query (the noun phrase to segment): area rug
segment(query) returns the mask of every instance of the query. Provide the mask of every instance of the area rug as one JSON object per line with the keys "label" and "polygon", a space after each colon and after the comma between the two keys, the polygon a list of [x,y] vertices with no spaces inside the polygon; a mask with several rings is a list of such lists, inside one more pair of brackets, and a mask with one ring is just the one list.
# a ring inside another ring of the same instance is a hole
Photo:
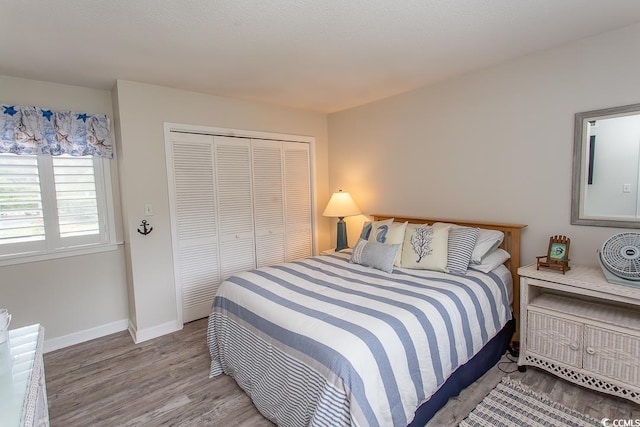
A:
{"label": "area rug", "polygon": [[501,381],[458,426],[465,427],[511,427],[516,426],[525,427],[596,426],[602,427],[601,421],[568,408],[530,389],[516,380],[505,377]]}

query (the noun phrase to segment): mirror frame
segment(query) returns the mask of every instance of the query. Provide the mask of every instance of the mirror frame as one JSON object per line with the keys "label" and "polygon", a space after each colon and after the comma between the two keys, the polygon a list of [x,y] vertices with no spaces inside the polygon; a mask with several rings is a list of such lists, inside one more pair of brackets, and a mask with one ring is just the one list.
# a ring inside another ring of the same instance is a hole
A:
{"label": "mirror frame", "polygon": [[582,167],[582,155],[586,141],[583,140],[583,131],[585,121],[589,121],[595,119],[602,119],[608,116],[617,116],[622,114],[636,112],[640,115],[640,104],[634,104],[625,106],[575,113],[574,145],[573,154],[573,169],[571,215],[571,224],[578,225],[629,228],[640,228],[640,219],[637,221],[631,221],[627,220],[580,218],[580,206]]}

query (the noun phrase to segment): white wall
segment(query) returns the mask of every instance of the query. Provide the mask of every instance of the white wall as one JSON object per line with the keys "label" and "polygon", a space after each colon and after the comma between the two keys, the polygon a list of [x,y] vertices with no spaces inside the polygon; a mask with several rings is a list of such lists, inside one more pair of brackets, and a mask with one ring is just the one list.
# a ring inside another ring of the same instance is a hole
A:
{"label": "white wall", "polygon": [[[640,68],[640,24],[518,59],[501,65],[471,73],[439,84],[331,115],[328,120],[330,141],[329,160],[330,188],[348,190],[364,212],[471,219],[529,224],[523,235],[523,263],[534,263],[536,255],[545,255],[550,235],[565,234],[571,238],[570,258],[573,263],[593,265],[597,263],[595,252],[608,237],[621,229],[570,225],[573,125],[574,113],[640,102],[638,79]],[[362,218],[349,220],[349,241],[355,242]]]}
{"label": "white wall", "polygon": [[[13,317],[11,328],[40,323],[45,327],[45,338],[48,343],[54,342],[61,345],[124,329],[128,316],[123,246],[119,246],[115,251],[0,267],[0,307],[9,309]],[[43,107],[55,110],[67,110],[97,114],[105,114],[113,119],[113,111],[110,92],[52,83],[0,76],[0,103]],[[120,241],[122,237],[116,161],[112,163],[112,180],[115,202],[117,234]]]}
{"label": "white wall", "polygon": [[[316,137],[315,152],[316,215],[319,219],[320,231],[318,239],[320,249],[329,247],[329,221],[319,216],[329,198],[327,157],[328,151],[326,115],[252,103],[128,81],[118,81],[113,93],[117,119],[118,150],[125,237],[131,298],[134,306],[130,310],[134,332],[140,341],[182,326],[176,324],[177,318],[170,227],[165,151],[164,122],[312,136]],[[136,233],[142,219],[147,219],[154,229],[147,237]],[[153,204],[153,217],[144,217],[144,203]]]}

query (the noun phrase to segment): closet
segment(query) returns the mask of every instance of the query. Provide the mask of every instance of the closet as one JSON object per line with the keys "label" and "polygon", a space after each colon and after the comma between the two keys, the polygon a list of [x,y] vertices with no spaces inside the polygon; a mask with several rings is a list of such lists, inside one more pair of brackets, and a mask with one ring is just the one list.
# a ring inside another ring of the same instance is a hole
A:
{"label": "closet", "polygon": [[220,283],[232,274],[258,267],[280,263],[310,256],[313,248],[310,173],[310,152],[309,143],[176,132],[171,131],[167,148],[167,160],[175,276],[178,304],[182,306],[182,322],[189,322],[209,315],[213,299]]}

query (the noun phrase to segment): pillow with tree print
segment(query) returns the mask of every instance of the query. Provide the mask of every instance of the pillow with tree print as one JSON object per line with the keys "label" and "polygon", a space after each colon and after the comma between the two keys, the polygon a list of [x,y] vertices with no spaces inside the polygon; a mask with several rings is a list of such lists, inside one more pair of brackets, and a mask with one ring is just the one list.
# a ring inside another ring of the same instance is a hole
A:
{"label": "pillow with tree print", "polygon": [[432,226],[416,224],[408,224],[405,233],[404,241],[402,246],[401,263],[401,267],[415,269],[422,269],[447,272],[448,237],[450,226]]}

